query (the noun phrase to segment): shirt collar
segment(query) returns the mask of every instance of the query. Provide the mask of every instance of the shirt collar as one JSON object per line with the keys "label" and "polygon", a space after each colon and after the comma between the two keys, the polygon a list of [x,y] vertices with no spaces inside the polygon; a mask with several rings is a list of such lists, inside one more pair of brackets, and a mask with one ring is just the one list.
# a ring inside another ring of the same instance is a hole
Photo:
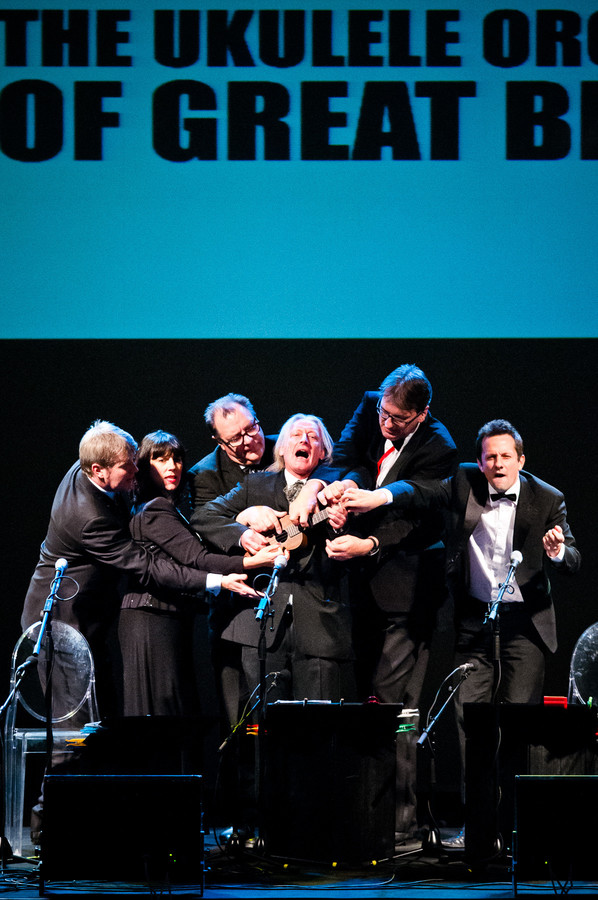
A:
{"label": "shirt collar", "polygon": [[[416,429],[404,438],[402,439],[402,443],[400,449],[396,451],[399,452],[405,448],[405,447],[415,434],[419,427],[419,422]],[[384,445],[384,450],[387,451],[394,447],[396,449],[395,445],[395,441],[386,438]]]}
{"label": "shirt collar", "polygon": [[284,473],[287,486],[291,486],[298,482],[305,484],[307,479],[298,478],[290,473],[284,468]]}

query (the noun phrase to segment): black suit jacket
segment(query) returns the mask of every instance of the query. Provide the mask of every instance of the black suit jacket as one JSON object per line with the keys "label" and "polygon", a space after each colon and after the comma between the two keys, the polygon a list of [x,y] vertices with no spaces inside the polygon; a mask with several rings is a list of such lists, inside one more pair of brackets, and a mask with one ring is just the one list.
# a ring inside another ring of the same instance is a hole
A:
{"label": "black suit jacket", "polygon": [[[582,561],[568,523],[564,496],[560,491],[525,471],[520,471],[521,489],[515,517],[513,540],[513,550],[521,551],[523,559],[515,571],[515,578],[520,588],[526,609],[546,647],[553,653],[557,647],[557,634],[549,571],[557,569],[569,574],[577,572]],[[434,483],[399,482],[388,486],[394,496],[394,509],[418,509],[434,505],[445,510],[447,557],[446,563],[447,583],[455,601],[457,626],[467,624],[469,571],[468,541],[480,518],[488,497],[488,482],[476,464],[462,464],[453,478]],[[543,549],[542,539],[547,530],[557,525],[562,528],[565,538],[565,556],[561,563],[552,562]]]}
{"label": "black suit jacket", "polygon": [[65,475],[55,495],[47,534],[41,546],[40,558],[33,575],[26,595],[21,622],[24,629],[39,620],[54,577],[56,561],[63,556],[68,562],[67,577],[62,581],[60,596],[71,597],[78,590],[73,599],[55,602],[53,616],[82,632],[93,646],[102,640],[118,612],[120,601],[121,576],[133,575],[141,585],[151,591],[158,590],[158,586],[195,593],[205,585],[205,573],[178,565],[167,558],[154,554],[133,541],[129,531],[129,516],[124,498],[113,498],[95,486],[76,463]]}
{"label": "black suit jacket", "polygon": [[[231,460],[219,444],[215,450],[205,456],[188,471],[188,481],[191,497],[191,502],[194,509],[215,498],[228,492],[245,477],[246,471],[238,464]],[[273,451],[277,436],[266,436],[264,453],[257,469],[263,470],[273,463]]]}
{"label": "black suit jacket", "polygon": [[[343,659],[352,659],[351,626],[350,610],[345,597],[344,565],[329,560],[322,548],[330,531],[324,522],[310,531],[310,544],[305,548],[292,551],[290,561],[281,574],[279,586],[274,596],[275,626],[279,625],[290,595],[293,596],[293,620],[295,627],[296,645],[299,652],[315,656]],[[284,472],[250,472],[244,480],[225,496],[219,497],[195,511],[194,524],[210,543],[224,552],[243,552],[238,541],[247,527],[236,522],[236,516],[249,507],[256,505],[266,505],[276,510],[288,510],[289,504],[284,491],[286,483]],[[251,646],[257,646],[259,627],[253,608],[237,616],[223,633],[225,639]]]}
{"label": "black suit jacket", "polygon": [[[411,610],[418,600],[432,610],[443,600],[441,546],[431,550],[422,558],[423,553],[438,543],[442,535],[442,520],[440,515],[425,508],[400,520],[383,508],[356,518],[350,528],[364,535],[374,534],[380,541],[381,553],[366,561],[364,571],[377,606],[386,611],[404,612]],[[365,393],[352,418],[343,430],[334,450],[332,463],[313,474],[329,481],[338,478],[352,478],[360,487],[371,489],[375,488],[378,461],[384,451],[384,439],[381,433],[377,408],[381,393],[369,391]],[[427,480],[444,478],[455,470],[457,463],[456,445],[445,426],[429,414],[408,442],[385,477],[385,485],[401,479]]]}
{"label": "black suit jacket", "polygon": [[[206,503],[226,494],[245,479],[247,471],[230,459],[219,444],[212,452],[204,457],[188,471],[188,484],[191,497],[192,509],[190,515],[190,524],[200,534],[200,529],[197,518],[198,512]],[[240,610],[239,599],[231,591],[218,596],[215,601],[209,597],[210,604],[208,620],[212,643],[216,641],[230,624],[235,622]],[[261,470],[272,464],[276,436],[265,436],[265,451],[257,468]],[[211,549],[220,549],[211,543],[207,535],[201,534],[202,538]],[[244,609],[241,614],[243,620],[248,616]]]}
{"label": "black suit jacket", "polygon": [[[159,550],[178,563],[200,570],[199,575],[205,585],[208,572],[224,574],[247,572],[240,557],[210,552],[172,502],[166,497],[159,496],[149,501],[136,510],[129,524],[130,532],[134,540],[152,552]],[[187,594],[163,588],[150,592],[135,579],[131,577],[121,608],[151,607],[157,609],[172,611],[194,610],[198,608],[197,599]]]}

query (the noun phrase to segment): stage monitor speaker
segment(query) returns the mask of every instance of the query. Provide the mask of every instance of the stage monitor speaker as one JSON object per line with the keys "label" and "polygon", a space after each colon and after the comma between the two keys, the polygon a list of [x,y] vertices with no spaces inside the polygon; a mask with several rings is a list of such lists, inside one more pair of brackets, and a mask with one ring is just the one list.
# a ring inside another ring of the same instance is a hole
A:
{"label": "stage monitor speaker", "polygon": [[160,775],[48,775],[44,780],[44,805],[41,841],[41,874],[43,882],[75,880],[156,883],[189,883],[200,886],[203,894],[204,876],[204,854],[202,812],[202,776]]}
{"label": "stage monitor speaker", "polygon": [[362,863],[391,857],[394,852],[396,751],[397,718],[403,707],[399,704],[326,704],[314,702],[269,703],[266,713],[265,768],[261,797],[266,852],[271,856],[312,861]]}
{"label": "stage monitor speaker", "polygon": [[466,763],[465,856],[472,863],[483,862],[493,857],[501,848],[497,841],[499,834],[502,839],[502,850],[511,851],[514,822],[515,776],[598,776],[598,759],[596,741],[597,721],[596,710],[582,706],[561,707],[540,705],[471,703],[464,705],[466,744]]}
{"label": "stage monitor speaker", "polygon": [[598,857],[596,850],[598,839],[598,776],[524,776],[515,778],[515,829],[513,863],[514,883],[523,880],[598,881]]}

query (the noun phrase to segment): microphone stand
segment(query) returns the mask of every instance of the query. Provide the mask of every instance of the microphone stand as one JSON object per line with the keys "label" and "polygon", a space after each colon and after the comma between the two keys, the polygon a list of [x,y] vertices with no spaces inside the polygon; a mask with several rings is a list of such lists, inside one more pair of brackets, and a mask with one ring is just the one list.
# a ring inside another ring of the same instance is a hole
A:
{"label": "microphone stand", "polygon": [[[42,620],[38,637],[31,654],[27,658],[15,671],[13,684],[6,700],[0,709],[0,727],[3,728],[3,719],[12,703],[16,703],[16,699],[20,685],[29,669],[38,664],[44,636],[47,632],[48,638],[46,665],[45,707],[46,715],[46,771],[51,767],[53,742],[52,721],[51,673],[53,659],[53,647],[51,625],[53,606],[64,574],[63,570],[57,570],[51,585],[50,594],[46,600],[42,613]],[[2,800],[2,811],[0,835],[0,856],[1,870],[4,871],[5,862],[12,857],[12,850],[4,834],[5,824],[5,804]],[[4,797],[6,789],[4,764],[2,767],[2,797]],[[12,735],[5,735],[7,739],[12,740]]]}
{"label": "microphone stand", "polygon": [[53,731],[52,722],[53,718],[52,701],[52,671],[54,656],[54,646],[52,632],[52,618],[54,605],[65,571],[57,568],[56,573],[51,585],[51,589],[42,611],[42,618],[39,635],[33,651],[32,656],[36,661],[39,657],[44,637],[47,632],[46,670],[45,675],[45,688],[44,692],[46,719],[46,773],[51,772],[53,753]]}
{"label": "microphone stand", "polygon": [[[416,745],[422,748],[428,745],[430,750],[430,782],[431,792],[435,793],[436,783],[435,754],[433,744],[429,737],[445,709],[455,697],[462,684],[473,669],[473,665],[465,664],[458,668],[460,675],[458,683],[450,692],[447,698],[431,722],[426,727],[418,739]],[[432,812],[430,800],[428,800],[428,806],[429,829],[422,842],[422,852],[438,857],[443,854],[441,837],[439,829]]]}
{"label": "microphone stand", "polygon": [[493,651],[492,655],[494,672],[493,679],[493,703],[496,703],[500,677],[500,618],[499,609],[504,597],[505,593],[513,594],[514,588],[510,582],[513,578],[518,563],[514,564],[512,560],[505,582],[499,585],[499,590],[496,598],[490,605],[486,615],[484,625],[489,621],[492,622],[492,633],[493,637],[492,646]]}
{"label": "microphone stand", "polygon": [[[262,799],[262,789],[265,773],[265,726],[267,702],[267,671],[266,660],[267,656],[266,633],[269,619],[273,620],[275,611],[272,605],[272,599],[278,586],[278,574],[275,568],[264,594],[256,608],[256,619],[260,624],[260,631],[258,641],[259,683],[258,730],[256,748],[256,798],[258,810],[258,836],[256,844],[256,849],[261,855],[264,851],[265,846],[264,833],[264,819]],[[270,621],[270,630],[275,626]]]}
{"label": "microphone stand", "polygon": [[[501,649],[500,634],[500,607],[506,593],[513,594],[514,588],[511,583],[517,566],[521,560],[521,554],[516,562],[512,556],[511,561],[505,582],[500,584],[496,599],[490,604],[483,624],[491,621],[492,635],[493,687],[492,694],[492,703],[494,707],[494,727],[498,742],[500,733],[498,694],[500,683],[500,653]],[[501,852],[503,843],[499,825],[500,779],[500,761],[497,745],[497,751],[494,755],[494,797],[493,801],[494,815],[494,852]]]}

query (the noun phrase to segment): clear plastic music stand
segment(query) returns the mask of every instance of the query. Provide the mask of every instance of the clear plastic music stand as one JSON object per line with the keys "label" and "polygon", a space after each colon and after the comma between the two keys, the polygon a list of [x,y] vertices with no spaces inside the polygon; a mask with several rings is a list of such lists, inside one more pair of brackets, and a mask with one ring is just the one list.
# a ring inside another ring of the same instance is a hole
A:
{"label": "clear plastic music stand", "polygon": [[[34,623],[21,635],[14,648],[11,666],[11,691],[15,693],[6,714],[4,741],[4,775],[5,779],[4,820],[5,836],[15,856],[22,856],[24,804],[27,757],[33,753],[47,753],[47,728],[16,727],[19,701],[32,717],[46,723],[46,713],[44,691],[48,638],[44,635],[37,665],[33,665],[17,685],[17,674],[20,666],[31,657],[39,636],[40,623]],[[98,719],[93,658],[88,642],[80,632],[65,623],[56,620],[52,625],[53,656],[52,677],[52,701],[53,750],[61,753],[72,752],[81,736],[80,727],[75,730],[74,719],[80,713],[89,723]],[[61,690],[55,690],[58,683]]]}
{"label": "clear plastic music stand", "polygon": [[595,623],[583,632],[576,644],[571,658],[569,678],[568,702],[573,704],[598,705],[598,623]]}

